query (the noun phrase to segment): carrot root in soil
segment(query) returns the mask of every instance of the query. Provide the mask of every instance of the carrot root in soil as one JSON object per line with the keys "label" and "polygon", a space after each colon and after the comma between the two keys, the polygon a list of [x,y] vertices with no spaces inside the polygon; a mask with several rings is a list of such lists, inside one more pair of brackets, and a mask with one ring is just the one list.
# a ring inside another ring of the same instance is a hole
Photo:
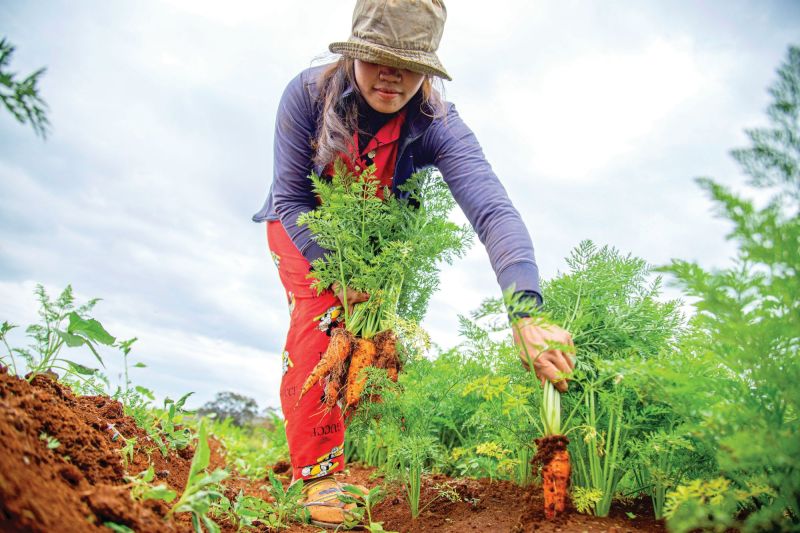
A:
{"label": "carrot root in soil", "polygon": [[570,458],[567,450],[568,438],[563,435],[552,435],[535,440],[537,447],[537,452],[532,461],[535,464],[541,464],[545,515],[547,519],[551,519],[565,511],[568,498],[568,492],[571,470]]}

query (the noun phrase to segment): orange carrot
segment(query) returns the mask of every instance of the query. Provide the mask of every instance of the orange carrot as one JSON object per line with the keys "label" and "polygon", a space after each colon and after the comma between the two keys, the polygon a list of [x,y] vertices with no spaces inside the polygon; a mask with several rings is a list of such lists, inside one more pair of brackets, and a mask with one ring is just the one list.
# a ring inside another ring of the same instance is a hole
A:
{"label": "orange carrot", "polygon": [[554,454],[549,464],[545,465],[542,470],[544,496],[545,514],[546,518],[551,519],[565,511],[566,505],[571,468],[569,454],[567,450],[560,450]]}
{"label": "orange carrot", "polygon": [[328,375],[328,379],[325,390],[325,403],[328,411],[332,410],[338,401],[346,383],[349,363],[349,359],[336,363],[330,371]]}
{"label": "orange carrot", "polygon": [[352,351],[353,343],[353,337],[351,333],[343,328],[335,328],[332,333],[330,342],[326,351],[305,382],[301,390],[298,400],[302,397],[332,369],[338,364],[343,364]]}
{"label": "orange carrot", "polygon": [[332,409],[335,405],[337,401],[338,397],[339,389],[337,380],[332,377],[327,383],[325,387],[325,403],[328,409]]}
{"label": "orange carrot", "polygon": [[358,376],[364,368],[370,366],[374,363],[377,351],[374,343],[370,340],[361,338],[357,338],[353,350],[348,375],[346,393],[345,391],[346,405],[349,408],[355,405],[358,401],[366,385],[366,376]]}
{"label": "orange carrot", "polygon": [[570,457],[567,449],[568,439],[563,435],[551,435],[540,439],[536,439],[537,451],[533,461],[542,464],[542,480],[544,496],[544,511],[547,519],[551,519],[565,511],[568,498],[568,489],[571,471]]}
{"label": "orange carrot", "polygon": [[387,375],[392,381],[397,382],[400,363],[396,349],[397,338],[393,331],[389,330],[385,330],[374,337],[378,354],[375,366],[379,368],[383,368],[387,370]]}

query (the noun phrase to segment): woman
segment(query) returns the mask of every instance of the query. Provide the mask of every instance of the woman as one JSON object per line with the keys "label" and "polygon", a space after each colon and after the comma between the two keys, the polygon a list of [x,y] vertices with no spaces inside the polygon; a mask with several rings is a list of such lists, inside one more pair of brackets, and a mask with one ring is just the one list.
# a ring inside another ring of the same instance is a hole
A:
{"label": "woman", "polygon": [[[317,207],[308,174],[329,172],[333,160],[341,156],[353,170],[374,163],[378,180],[395,191],[415,170],[428,165],[436,166],[485,247],[502,290],[513,288],[523,297],[534,298],[541,304],[538,274],[532,242],[520,217],[485,158],[477,140],[450,103],[442,101],[431,85],[435,77],[451,79],[436,55],[447,12],[441,0],[358,0],[354,11],[352,33],[348,41],[330,44],[330,51],[343,55],[337,63],[306,69],[287,85],[277,113],[274,152],[274,179],[265,205],[252,219],[266,222],[269,246],[289,301],[291,322],[284,352],[281,396],[294,479],[316,480],[305,484],[306,503],[315,522],[330,525],[340,524],[345,513],[335,496],[342,490],[330,474],[343,468],[344,426],[339,408],[329,412],[319,408],[323,392],[319,385],[297,402],[298,391],[328,345],[330,330],[338,325],[346,290],[348,306],[367,299],[368,295],[335,286],[319,295],[309,285],[310,262],[326,253],[312,239],[307,228],[296,225],[298,216]],[[559,327],[538,328],[526,317],[516,317],[514,331],[523,364],[528,368],[531,359],[538,378],[552,380],[562,392],[568,387],[559,373],[569,373],[574,365],[568,355],[556,349],[540,353],[544,345],[551,341],[572,345],[570,335]]]}

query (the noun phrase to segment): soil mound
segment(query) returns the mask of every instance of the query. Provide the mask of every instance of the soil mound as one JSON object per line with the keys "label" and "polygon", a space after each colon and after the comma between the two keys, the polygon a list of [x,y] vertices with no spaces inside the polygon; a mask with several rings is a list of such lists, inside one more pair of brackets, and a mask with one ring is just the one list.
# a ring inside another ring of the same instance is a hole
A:
{"label": "soil mound", "polygon": [[112,521],[142,532],[175,532],[187,530],[178,524],[163,522],[159,507],[132,501],[123,477],[125,473],[119,450],[107,428],[109,423],[122,419],[122,405],[102,397],[75,397],[69,388],[44,375],[37,375],[31,382],[9,375],[4,367],[0,371],[0,531],[109,531],[102,522]]}

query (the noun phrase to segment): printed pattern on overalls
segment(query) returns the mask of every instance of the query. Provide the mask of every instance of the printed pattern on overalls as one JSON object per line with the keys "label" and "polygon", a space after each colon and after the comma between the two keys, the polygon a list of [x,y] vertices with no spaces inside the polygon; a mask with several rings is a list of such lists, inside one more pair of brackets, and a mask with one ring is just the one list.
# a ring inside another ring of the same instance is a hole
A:
{"label": "printed pattern on overalls", "polygon": [[[282,356],[282,377],[280,396],[294,478],[313,479],[344,469],[344,441],[345,425],[339,405],[330,410],[324,405],[324,382],[315,385],[298,401],[301,388],[327,348],[332,329],[342,326],[343,315],[340,302],[329,289],[319,294],[311,286],[313,279],[307,277],[312,266],[299,251],[279,221],[269,221],[267,225],[267,235],[270,252],[285,290],[290,311],[290,325]],[[382,187],[391,185],[399,138],[405,115],[405,109],[383,126],[357,157],[344,158],[352,172],[360,172],[366,165],[375,164],[377,177]],[[359,142],[354,134],[354,147]]]}

